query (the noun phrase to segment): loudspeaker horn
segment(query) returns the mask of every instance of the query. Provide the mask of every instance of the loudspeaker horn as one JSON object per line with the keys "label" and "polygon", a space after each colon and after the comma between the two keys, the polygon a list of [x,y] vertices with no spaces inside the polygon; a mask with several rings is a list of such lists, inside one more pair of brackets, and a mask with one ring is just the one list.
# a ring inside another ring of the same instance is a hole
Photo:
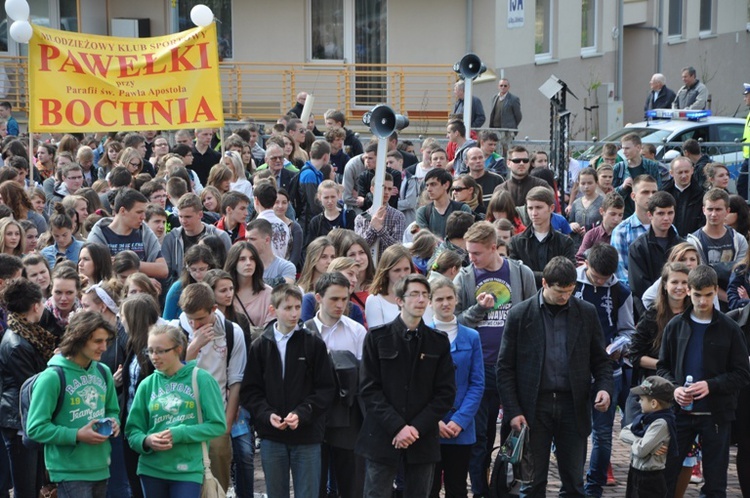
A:
{"label": "loudspeaker horn", "polygon": [[486,66],[476,54],[470,53],[464,56],[460,61],[454,64],[453,68],[456,73],[460,74],[462,78],[472,80],[487,70]]}
{"label": "loudspeaker horn", "polygon": [[404,129],[409,125],[409,121],[407,117],[396,113],[387,105],[382,104],[376,106],[370,111],[364,114],[362,120],[365,125],[369,126],[372,133],[379,138],[388,138],[394,131]]}

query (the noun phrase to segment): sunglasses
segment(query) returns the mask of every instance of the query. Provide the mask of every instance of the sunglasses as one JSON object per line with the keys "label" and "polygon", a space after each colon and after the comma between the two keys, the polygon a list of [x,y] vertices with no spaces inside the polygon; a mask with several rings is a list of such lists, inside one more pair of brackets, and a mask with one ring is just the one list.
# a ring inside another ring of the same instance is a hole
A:
{"label": "sunglasses", "polygon": [[453,187],[452,190],[454,192],[461,192],[468,189],[467,187]]}
{"label": "sunglasses", "polygon": [[529,158],[512,158],[514,159],[510,159],[510,161],[516,164],[525,163],[523,164],[531,162]]}

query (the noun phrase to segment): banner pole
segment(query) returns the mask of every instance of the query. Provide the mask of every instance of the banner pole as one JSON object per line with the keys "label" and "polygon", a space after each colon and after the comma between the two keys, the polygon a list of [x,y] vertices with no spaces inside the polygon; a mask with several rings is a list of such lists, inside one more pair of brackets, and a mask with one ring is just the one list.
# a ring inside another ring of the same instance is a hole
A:
{"label": "banner pole", "polygon": [[[29,173],[28,184],[30,192],[35,186],[35,175],[36,167],[34,161],[34,155],[33,140],[32,125],[33,117],[31,91],[32,86],[31,83],[32,73],[29,69],[29,65],[27,62],[27,98],[28,120],[27,128],[29,145],[28,149]],[[40,181],[41,179],[41,173],[40,175]]]}

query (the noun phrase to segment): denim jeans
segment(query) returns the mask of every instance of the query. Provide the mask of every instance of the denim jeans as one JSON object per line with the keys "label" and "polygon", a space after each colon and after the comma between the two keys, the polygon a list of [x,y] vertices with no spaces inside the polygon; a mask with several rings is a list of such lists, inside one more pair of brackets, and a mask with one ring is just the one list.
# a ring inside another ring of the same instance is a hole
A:
{"label": "denim jeans", "polygon": [[148,476],[141,476],[141,481],[143,493],[146,498],[200,498],[202,485],[198,483],[187,481],[176,481],[156,478]]}
{"label": "denim jeans", "polygon": [[[592,420],[592,448],[589,465],[589,469],[586,476],[585,492],[587,496],[598,498],[602,496],[603,488],[606,484],[607,469],[610,463],[614,421],[617,408],[617,400],[622,387],[623,375],[615,375],[614,380],[614,391],[609,408],[606,412],[601,412],[595,409],[592,402],[591,408]],[[592,401],[596,395],[592,388]]]}
{"label": "denim jeans", "polygon": [[124,436],[122,431],[117,437],[110,437],[111,449],[110,476],[107,493],[107,498],[131,498],[131,493],[125,464],[124,449]]}
{"label": "denim jeans", "polygon": [[302,497],[314,497],[318,494],[321,470],[321,449],[320,444],[289,445],[268,440],[261,439],[261,460],[266,482],[266,492],[269,498],[289,498],[290,494],[289,483],[289,474],[291,470],[295,496]]}
{"label": "denim jeans", "polygon": [[559,473],[562,484],[560,496],[584,498],[583,474],[586,452],[587,437],[580,434],[576,421],[573,399],[571,393],[540,393],[537,402],[535,419],[529,422],[529,442],[527,449],[530,453],[533,469],[533,479],[531,483],[525,484],[521,487],[520,498],[540,498],[546,496],[551,445],[554,439]]}
{"label": "denim jeans", "polygon": [[59,482],[57,488],[58,498],[106,498],[108,480],[103,480],[101,481],[67,481]]}
{"label": "denim jeans", "polygon": [[[391,498],[393,491],[393,482],[399,467],[398,465],[392,466],[378,463],[367,459],[366,465],[364,498]],[[423,498],[428,496],[432,486],[434,468],[434,464],[404,464],[404,498]]]}
{"label": "denim jeans", "polygon": [[487,478],[487,473],[490,464],[491,452],[495,442],[497,427],[496,423],[501,403],[496,384],[495,365],[485,365],[485,388],[480,405],[475,416],[475,424],[476,442],[472,447],[469,465],[469,473],[471,480],[471,487],[473,495],[487,495],[489,490]]}
{"label": "denim jeans", "polygon": [[667,458],[665,474],[669,496],[673,496],[678,475],[682,469],[682,464],[696,435],[700,435],[701,443],[704,484],[701,488],[701,497],[712,498],[721,498],[726,497],[727,480],[727,470],[729,462],[729,454],[731,430],[731,422],[725,422],[715,423],[710,415],[690,415],[680,410],[676,418],[679,457],[671,455]]}
{"label": "denim jeans", "polygon": [[252,426],[249,426],[251,432],[232,438],[232,443],[234,474],[234,480],[235,494],[237,498],[253,498],[254,494],[254,460],[255,450],[253,432]]}
{"label": "denim jeans", "polygon": [[37,498],[39,490],[44,483],[44,456],[42,448],[29,448],[24,446],[21,437],[16,429],[3,429],[2,434],[7,454],[10,460],[10,469],[13,484],[14,498]]}

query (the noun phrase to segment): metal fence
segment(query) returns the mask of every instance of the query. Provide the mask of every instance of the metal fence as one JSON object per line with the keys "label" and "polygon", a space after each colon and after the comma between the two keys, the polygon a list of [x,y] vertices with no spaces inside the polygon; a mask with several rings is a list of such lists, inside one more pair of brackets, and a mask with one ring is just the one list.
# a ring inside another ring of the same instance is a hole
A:
{"label": "metal fence", "polygon": [[[426,133],[430,127],[445,124],[454,101],[452,89],[456,76],[450,65],[411,64],[407,65],[376,64],[256,63],[220,63],[220,72],[225,120],[242,120],[250,117],[260,122],[273,122],[293,106],[298,92],[305,91],[314,95],[317,109],[338,109],[343,111],[348,121],[359,121],[364,113],[377,104],[387,102],[396,112],[410,116],[411,127],[419,133]],[[0,98],[9,101],[15,111],[22,114],[27,112],[28,90],[26,56],[0,56]]]}

